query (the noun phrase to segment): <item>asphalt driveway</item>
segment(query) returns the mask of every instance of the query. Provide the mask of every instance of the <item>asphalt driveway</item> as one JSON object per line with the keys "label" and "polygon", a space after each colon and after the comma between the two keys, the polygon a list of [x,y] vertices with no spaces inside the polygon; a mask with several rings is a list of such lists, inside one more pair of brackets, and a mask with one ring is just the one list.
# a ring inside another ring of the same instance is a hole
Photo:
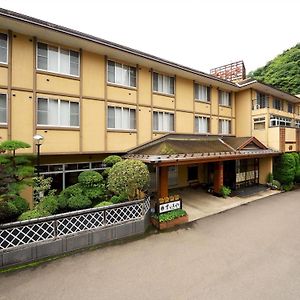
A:
{"label": "asphalt driveway", "polygon": [[151,235],[135,241],[89,251],[67,257],[33,268],[0,275],[0,299],[128,299],[300,299],[300,190],[287,193],[279,194],[238,207],[220,214],[199,220],[177,230]]}

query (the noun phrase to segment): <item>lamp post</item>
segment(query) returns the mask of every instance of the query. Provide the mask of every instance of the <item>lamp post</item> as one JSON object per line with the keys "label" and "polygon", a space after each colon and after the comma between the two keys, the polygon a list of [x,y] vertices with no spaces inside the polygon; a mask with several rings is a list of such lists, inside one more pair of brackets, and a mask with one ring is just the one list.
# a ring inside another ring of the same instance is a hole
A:
{"label": "lamp post", "polygon": [[45,138],[41,135],[37,134],[33,136],[33,138],[35,142],[36,148],[37,146],[37,176],[39,179],[40,175],[40,148],[44,139]]}

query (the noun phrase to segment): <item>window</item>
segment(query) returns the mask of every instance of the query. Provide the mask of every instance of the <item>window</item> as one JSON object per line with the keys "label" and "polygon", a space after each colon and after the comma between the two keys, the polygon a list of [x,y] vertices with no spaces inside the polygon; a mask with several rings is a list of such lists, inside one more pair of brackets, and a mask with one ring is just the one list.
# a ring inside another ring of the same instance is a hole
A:
{"label": "window", "polygon": [[253,120],[254,126],[254,130],[260,130],[265,129],[265,117],[257,117],[259,118],[254,118]]}
{"label": "window", "polygon": [[300,119],[295,119],[295,126],[296,128],[300,128]]}
{"label": "window", "polygon": [[283,109],[282,105],[282,101],[279,99],[273,99],[273,108],[278,110],[282,110]]}
{"label": "window", "polygon": [[2,33],[0,33],[0,63],[7,63],[8,61],[8,38],[6,34]]}
{"label": "window", "polygon": [[252,109],[260,109],[268,107],[268,96],[265,94],[257,92],[256,95],[256,100],[253,101],[253,105]]}
{"label": "window", "polygon": [[7,122],[7,98],[6,94],[0,94],[0,124],[6,124]]}
{"label": "window", "polygon": [[221,119],[219,121],[219,134],[230,134],[231,132],[231,120]]}
{"label": "window", "polygon": [[288,111],[289,113],[293,113],[294,111],[294,105],[292,103],[288,103]]}
{"label": "window", "polygon": [[161,112],[153,112],[153,130],[156,131],[162,131],[167,132],[174,131],[174,115],[173,113]]}
{"label": "window", "polygon": [[38,42],[37,45],[37,69],[42,70],[68,75],[79,76],[79,52],[60,48],[60,47],[53,46]]}
{"label": "window", "polygon": [[174,84],[175,80],[174,77],[172,77],[156,73],[157,72],[153,72],[153,91],[161,93],[174,95]]}
{"label": "window", "polygon": [[231,93],[223,91],[219,91],[219,105],[226,106],[231,106]]}
{"label": "window", "polygon": [[109,129],[120,129],[131,130],[136,129],[136,110],[134,109],[125,108],[121,107],[110,107],[112,106],[108,107],[108,120],[107,125]]}
{"label": "window", "polygon": [[37,124],[39,125],[69,127],[79,127],[79,103],[75,102],[68,101],[56,99],[38,98],[37,115]]}
{"label": "window", "polygon": [[210,102],[210,87],[205,86],[195,83],[194,87],[195,91],[195,99],[198,100],[208,102]]}
{"label": "window", "polygon": [[195,118],[195,131],[198,133],[209,133],[210,131],[210,118],[206,117],[202,117],[198,116],[196,117]]}
{"label": "window", "polygon": [[136,87],[136,68],[122,64],[112,61],[108,60],[108,82],[116,84],[118,84],[131,87]]}
{"label": "window", "polygon": [[278,126],[291,127],[292,121],[292,119],[284,117],[277,116],[273,115],[271,115],[270,118],[270,125],[271,127],[276,126]]}

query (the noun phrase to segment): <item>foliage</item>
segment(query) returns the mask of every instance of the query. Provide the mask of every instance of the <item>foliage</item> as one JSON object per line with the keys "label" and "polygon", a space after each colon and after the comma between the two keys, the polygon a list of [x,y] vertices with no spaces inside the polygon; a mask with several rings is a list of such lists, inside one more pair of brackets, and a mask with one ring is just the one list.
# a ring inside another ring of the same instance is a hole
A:
{"label": "foliage", "polygon": [[295,46],[285,51],[281,54],[277,56],[272,60],[268,62],[265,66],[258,69],[252,72],[250,72],[249,76],[267,84],[270,84],[286,92],[293,94],[300,94],[300,43]]}
{"label": "foliage", "polygon": [[220,188],[220,195],[225,198],[229,196],[231,193],[231,189],[229,187],[223,186]]}
{"label": "foliage", "polygon": [[148,186],[149,180],[149,172],[147,167],[142,161],[128,159],[117,163],[112,167],[108,177],[108,181],[107,185],[109,190],[116,194],[120,194],[124,193],[127,194],[129,199],[133,199],[139,197],[139,193],[146,190]]}
{"label": "foliage", "polygon": [[[39,202],[41,197],[43,197],[44,196],[46,192],[50,190],[53,179],[52,177],[48,177],[41,176],[37,177],[34,177],[33,180],[33,195],[35,202]],[[52,194],[55,191],[57,190],[52,190]]]}
{"label": "foliage", "polygon": [[[182,217],[187,215],[186,211],[182,209],[177,209],[175,210],[161,214],[160,214],[158,218],[160,223],[163,222],[167,222],[173,220],[177,218]],[[157,219],[157,216],[156,217]]]}
{"label": "foliage", "polygon": [[22,215],[20,215],[18,219],[19,221],[23,221],[38,218],[45,217],[50,215],[51,214],[47,211],[46,211],[35,209],[24,212]]}
{"label": "foliage", "polygon": [[0,151],[5,153],[0,155],[0,161],[3,167],[0,177],[4,178],[4,183],[3,181],[0,188],[6,192],[1,196],[5,198],[10,195],[18,195],[27,185],[31,185],[32,181],[32,177],[34,173],[33,161],[33,157],[28,155],[16,155],[16,151],[19,149],[29,148],[30,145],[21,141],[13,140],[9,141],[5,141],[0,144]]}
{"label": "foliage", "polygon": [[78,177],[78,182],[83,186],[88,188],[91,187],[97,187],[103,182],[103,178],[102,175],[95,171],[84,171],[83,173],[82,171]]}
{"label": "foliage", "polygon": [[272,173],[269,173],[267,177],[267,181],[268,183],[272,183],[274,179],[274,177]]}
{"label": "foliage", "polygon": [[18,214],[18,210],[14,204],[10,201],[4,200],[5,201],[0,201],[0,223],[3,223],[12,221]]}
{"label": "foliage", "polygon": [[294,182],[296,170],[296,164],[294,156],[292,153],[286,153],[282,155],[281,156],[277,162],[274,169],[274,178],[279,181],[282,185],[288,185]]}
{"label": "foliage", "polygon": [[111,169],[111,167],[109,167],[105,169],[102,173],[103,178],[106,180],[108,177],[109,173]]}
{"label": "foliage", "polygon": [[18,195],[14,197],[15,198],[9,201],[15,206],[17,210],[17,214],[19,215],[28,210],[29,209],[29,205],[27,201],[23,198],[20,196]]}
{"label": "foliage", "polygon": [[299,167],[296,171],[295,177],[295,181],[296,183],[300,183],[300,169]]}
{"label": "foliage", "polygon": [[115,195],[109,200],[114,204],[116,204],[127,201],[128,199],[128,195],[126,193],[122,193],[119,195]]}
{"label": "foliage", "polygon": [[294,185],[292,181],[291,183],[282,185],[282,189],[287,192],[288,191],[292,190],[294,187]]}
{"label": "foliage", "polygon": [[281,185],[279,181],[277,180],[273,180],[272,183],[272,187],[274,187],[276,189],[280,190],[281,189]]}
{"label": "foliage", "polygon": [[51,215],[56,213],[58,209],[58,200],[57,196],[51,195],[53,196],[47,196],[43,197],[39,204],[36,207],[37,210],[46,211],[50,213]]}
{"label": "foliage", "polygon": [[109,201],[103,201],[94,206],[95,208],[98,207],[102,207],[106,206],[113,205],[113,203]]}
{"label": "foliage", "polygon": [[122,161],[122,158],[119,156],[115,155],[111,155],[107,157],[103,160],[103,162],[106,166],[111,167],[117,163]]}
{"label": "foliage", "polygon": [[58,203],[59,209],[64,210],[71,210],[82,209],[90,207],[92,205],[92,201],[85,195],[84,194],[82,186],[78,183],[68,187],[60,193],[60,194],[58,198]]}

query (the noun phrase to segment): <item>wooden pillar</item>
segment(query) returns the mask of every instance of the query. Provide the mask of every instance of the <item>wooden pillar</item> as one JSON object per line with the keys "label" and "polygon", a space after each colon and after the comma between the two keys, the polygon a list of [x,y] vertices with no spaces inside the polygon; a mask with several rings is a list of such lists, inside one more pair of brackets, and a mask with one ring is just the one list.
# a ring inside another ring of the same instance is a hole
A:
{"label": "wooden pillar", "polygon": [[219,193],[220,191],[220,189],[223,185],[223,162],[216,162],[214,165],[214,191],[215,193]]}
{"label": "wooden pillar", "polygon": [[168,196],[168,167],[159,167],[159,187],[158,194],[159,198]]}

